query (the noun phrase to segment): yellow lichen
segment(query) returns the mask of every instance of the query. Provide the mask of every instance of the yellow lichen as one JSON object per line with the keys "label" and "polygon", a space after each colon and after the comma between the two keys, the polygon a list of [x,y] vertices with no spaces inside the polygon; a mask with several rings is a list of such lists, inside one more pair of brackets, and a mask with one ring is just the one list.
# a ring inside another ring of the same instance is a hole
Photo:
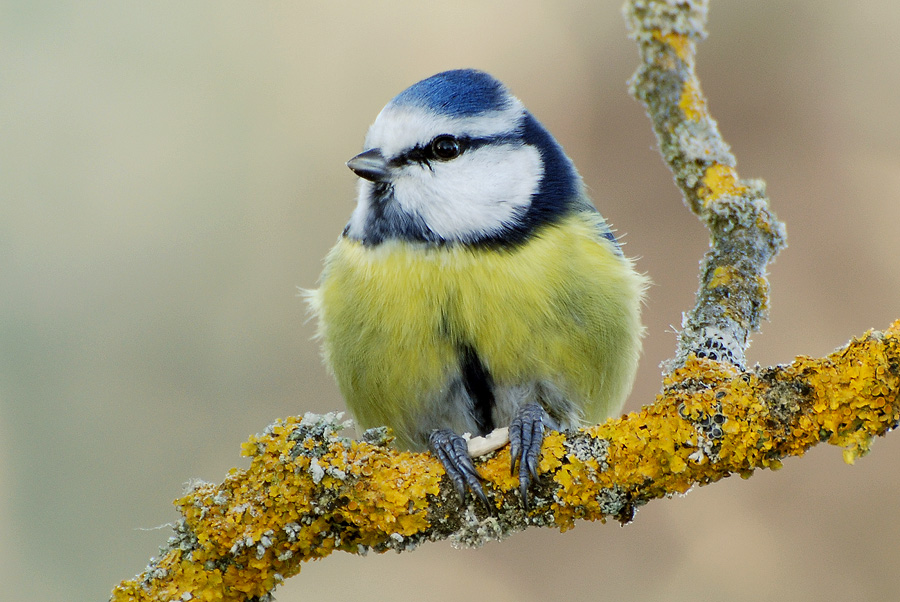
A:
{"label": "yellow lichen", "polygon": [[711,278],[707,284],[707,288],[712,289],[722,286],[727,285],[736,274],[737,272],[736,268],[729,266],[719,266],[714,271]]}
{"label": "yellow lichen", "polygon": [[733,167],[720,164],[713,164],[707,168],[702,179],[702,185],[697,192],[698,196],[707,203],[726,195],[731,196],[736,196],[746,192],[747,188],[739,183],[736,171]]}
{"label": "yellow lichen", "polygon": [[[900,320],[883,333],[870,333],[823,359],[798,357],[791,365],[742,373],[732,366],[693,357],[664,379],[664,391],[651,406],[584,431],[602,445],[603,458],[574,453],[565,434],[547,433],[540,460],[540,484],[551,488],[552,495],[534,513],[550,511],[558,528],[569,529],[579,520],[630,519],[633,506],[715,481],[734,473],[746,478],[759,468],[780,469],[783,458],[800,455],[822,440],[844,448],[844,459],[850,463],[869,451],[872,437],[884,434],[900,422]],[[380,552],[409,537],[433,537],[430,514],[440,493],[443,469],[431,455],[402,452],[334,437],[293,438],[303,419],[288,417],[264,435],[252,438],[243,448],[252,459],[248,470],[231,470],[222,485],[199,484],[176,502],[185,520],[177,531],[180,542],[160,557],[140,579],[122,582],[113,593],[113,600],[177,599],[188,593],[200,600],[242,600],[268,592],[281,580],[299,572],[301,563],[339,550],[354,552],[371,547]],[[478,466],[487,490],[498,505],[520,504],[517,478],[509,476],[509,455],[502,450]]]}
{"label": "yellow lichen", "polygon": [[685,35],[673,32],[663,33],[657,29],[652,32],[652,38],[667,45],[673,49],[678,57],[681,61],[689,62],[693,55],[693,43],[689,37]]}
{"label": "yellow lichen", "polygon": [[688,120],[695,121],[699,121],[702,117],[706,115],[706,103],[699,89],[699,83],[694,77],[685,82],[678,105]]}

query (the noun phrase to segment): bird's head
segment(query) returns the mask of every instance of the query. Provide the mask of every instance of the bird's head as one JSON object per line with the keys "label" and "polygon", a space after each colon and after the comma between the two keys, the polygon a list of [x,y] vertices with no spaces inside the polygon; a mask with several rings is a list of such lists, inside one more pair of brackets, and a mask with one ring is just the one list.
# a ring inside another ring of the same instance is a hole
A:
{"label": "bird's head", "polygon": [[571,162],[551,135],[499,81],[484,72],[468,69],[443,72],[412,85],[389,102],[375,120],[366,137],[365,150],[347,163],[360,178],[357,207],[344,233],[371,246],[392,239],[442,244],[451,243],[514,245],[528,238],[539,226],[551,223],[572,208],[582,196],[582,182]]}

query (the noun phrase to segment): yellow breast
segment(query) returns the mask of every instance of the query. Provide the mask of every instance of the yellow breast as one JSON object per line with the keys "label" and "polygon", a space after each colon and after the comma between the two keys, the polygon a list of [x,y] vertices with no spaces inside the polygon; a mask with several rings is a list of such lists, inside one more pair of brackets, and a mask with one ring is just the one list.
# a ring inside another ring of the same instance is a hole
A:
{"label": "yellow breast", "polygon": [[343,237],[328,255],[321,285],[312,301],[318,315],[324,353],[351,411],[362,426],[391,425],[402,444],[419,447],[423,428],[435,428],[421,417],[438,415],[454,380],[459,378],[459,345],[473,347],[498,388],[513,388],[546,381],[559,389],[583,418],[594,423],[618,412],[631,387],[640,351],[641,326],[639,312],[646,281],[610,242],[597,236],[600,217],[588,213],[572,215],[560,223],[540,229],[530,240],[509,250],[459,245],[438,247],[395,240],[371,247]]}

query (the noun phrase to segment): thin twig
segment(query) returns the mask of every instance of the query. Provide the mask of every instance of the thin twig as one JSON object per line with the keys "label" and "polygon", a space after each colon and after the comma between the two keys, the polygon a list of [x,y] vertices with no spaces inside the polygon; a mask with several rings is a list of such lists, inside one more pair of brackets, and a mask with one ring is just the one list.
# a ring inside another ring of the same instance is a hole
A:
{"label": "thin twig", "polygon": [[710,230],[710,249],[704,257],[695,307],[684,317],[675,358],[668,365],[669,370],[682,366],[691,354],[721,360],[743,368],[750,334],[757,330],[768,309],[767,265],[786,244],[786,229],[770,209],[763,180],[740,180],[735,168],[736,161],[709,112],[695,72],[696,43],[706,37],[707,0],[663,1],[634,0],[626,3],[624,13],[632,35],[639,45],[642,62],[631,81],[631,93],[644,104],[652,121],[662,155],[672,171],[687,205]]}

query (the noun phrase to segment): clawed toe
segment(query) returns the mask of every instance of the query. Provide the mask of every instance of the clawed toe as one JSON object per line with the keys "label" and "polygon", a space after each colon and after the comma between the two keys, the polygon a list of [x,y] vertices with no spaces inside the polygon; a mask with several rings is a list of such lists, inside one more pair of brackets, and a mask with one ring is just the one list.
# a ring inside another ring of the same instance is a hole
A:
{"label": "clawed toe", "polygon": [[468,453],[466,439],[448,429],[437,429],[430,434],[428,443],[431,450],[441,462],[457,493],[461,502],[465,499],[466,489],[470,489],[486,508],[490,509],[492,506],[482,487],[480,475],[476,471],[474,464]]}
{"label": "clawed toe", "polygon": [[509,430],[511,460],[510,465],[511,474],[515,474],[517,464],[519,473],[519,492],[527,509],[529,504],[528,490],[532,482],[537,479],[538,473],[537,469],[543,438],[545,422],[549,422],[547,414],[538,403],[529,403],[520,407],[510,425]]}
{"label": "clawed toe", "polygon": [[[519,408],[509,427],[510,451],[511,457],[510,474],[515,474],[518,466],[519,492],[525,506],[529,507],[528,489],[538,476],[538,467],[545,426],[552,428],[554,423],[538,403],[527,403]],[[465,498],[466,491],[470,490],[481,502],[489,510],[492,506],[482,487],[481,479],[468,452],[466,439],[448,429],[438,429],[431,433],[428,441],[430,449],[441,462],[461,501]]]}

